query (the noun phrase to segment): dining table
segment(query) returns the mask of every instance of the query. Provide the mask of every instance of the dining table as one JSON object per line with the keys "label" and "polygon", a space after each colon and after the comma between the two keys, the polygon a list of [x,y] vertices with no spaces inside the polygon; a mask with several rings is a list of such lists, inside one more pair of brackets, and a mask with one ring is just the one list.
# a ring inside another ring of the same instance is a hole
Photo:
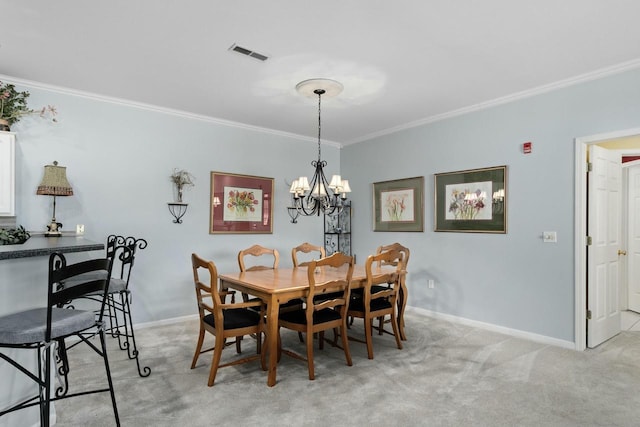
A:
{"label": "dining table", "polygon": [[[230,288],[260,298],[266,305],[266,340],[268,351],[268,359],[267,363],[268,371],[267,386],[274,386],[276,382],[278,321],[280,305],[293,299],[306,297],[309,290],[307,267],[297,267],[295,268],[281,268],[219,274],[220,288],[225,290]],[[347,266],[335,269],[322,267],[317,268],[314,274],[316,283],[320,283],[345,277]],[[404,280],[400,280],[401,286],[399,291],[397,319],[390,319],[398,322],[398,327],[402,328],[399,336],[404,340],[403,316],[407,293],[406,286]],[[351,283],[351,289],[363,288],[366,283],[366,274],[364,265],[355,265]],[[396,267],[384,266],[373,266],[372,274],[387,272]]]}

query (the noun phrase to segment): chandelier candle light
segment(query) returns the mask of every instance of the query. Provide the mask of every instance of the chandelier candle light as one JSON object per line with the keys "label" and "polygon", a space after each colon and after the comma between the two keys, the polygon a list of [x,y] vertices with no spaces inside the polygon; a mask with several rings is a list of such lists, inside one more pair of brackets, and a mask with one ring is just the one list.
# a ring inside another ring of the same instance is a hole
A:
{"label": "chandelier candle light", "polygon": [[61,230],[63,224],[56,221],[56,196],[69,196],[73,195],[73,190],[66,177],[66,167],[58,166],[58,162],[54,160],[53,165],[45,165],[44,176],[37,190],[37,195],[49,195],[53,196],[53,213],[51,222],[47,227],[48,231],[44,235],[48,237],[57,237],[62,235]]}
{"label": "chandelier candle light", "polygon": [[347,193],[351,192],[348,180],[342,179],[340,175],[333,175],[330,183],[326,177],[323,169],[328,163],[321,159],[321,99],[323,95],[331,97],[338,95],[343,89],[342,84],[336,81],[327,79],[309,79],[296,84],[296,90],[306,96],[318,95],[318,159],[310,163],[316,169],[310,181],[306,176],[302,176],[292,182],[290,189],[292,206],[287,207],[292,223],[296,223],[299,215],[308,216],[324,214],[331,215],[340,213],[347,204]]}

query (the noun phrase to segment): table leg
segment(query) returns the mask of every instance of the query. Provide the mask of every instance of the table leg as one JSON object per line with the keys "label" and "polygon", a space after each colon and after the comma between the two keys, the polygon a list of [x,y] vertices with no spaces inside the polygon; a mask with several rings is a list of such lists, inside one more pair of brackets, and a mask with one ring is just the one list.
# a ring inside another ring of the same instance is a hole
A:
{"label": "table leg", "polygon": [[269,357],[268,362],[268,376],[267,385],[271,387],[276,384],[276,370],[277,366],[278,344],[277,340],[278,330],[278,324],[279,302],[275,296],[268,302],[267,309],[267,327],[266,338],[268,342]]}
{"label": "table leg", "polygon": [[405,334],[404,323],[404,312],[406,304],[407,289],[403,279],[398,293],[397,306],[398,311],[397,314],[397,324],[401,340],[406,341],[407,339]]}

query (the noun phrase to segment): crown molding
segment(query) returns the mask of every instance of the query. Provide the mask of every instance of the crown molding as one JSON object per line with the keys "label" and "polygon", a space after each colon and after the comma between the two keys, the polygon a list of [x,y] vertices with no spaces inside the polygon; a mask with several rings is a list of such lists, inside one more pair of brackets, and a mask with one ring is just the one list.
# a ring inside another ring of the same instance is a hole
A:
{"label": "crown molding", "polygon": [[[294,139],[303,141],[317,143],[316,138],[242,123],[169,108],[113,97],[47,84],[0,74],[0,80],[27,87],[72,96],[128,107],[195,120],[262,133]],[[342,148],[342,144],[332,141],[326,140],[322,140],[323,145]]]}
{"label": "crown molding", "polygon": [[520,100],[564,88],[583,83],[618,74],[635,69],[640,68],[640,59],[636,59],[609,67],[604,68],[563,80],[505,96],[459,109],[418,120],[370,134],[360,137],[345,143],[345,145],[363,142],[375,138],[420,126],[452,118]]}

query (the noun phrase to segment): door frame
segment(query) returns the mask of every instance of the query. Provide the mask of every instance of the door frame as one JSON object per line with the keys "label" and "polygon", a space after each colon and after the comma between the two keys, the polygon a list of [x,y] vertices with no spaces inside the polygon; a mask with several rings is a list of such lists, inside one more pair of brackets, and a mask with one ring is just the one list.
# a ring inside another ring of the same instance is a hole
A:
{"label": "door frame", "polygon": [[575,184],[574,193],[575,197],[574,214],[574,291],[575,299],[574,316],[574,342],[576,350],[583,352],[586,348],[586,300],[587,294],[586,283],[587,253],[586,241],[587,233],[587,155],[587,146],[613,139],[640,135],[640,128],[630,129],[575,138]]}
{"label": "door frame", "polygon": [[[628,255],[629,254],[629,226],[630,220],[629,191],[629,168],[636,166],[640,166],[640,159],[622,164],[623,200],[623,214],[622,219],[623,235],[621,241]],[[623,272],[622,276],[624,281],[624,287],[625,293],[622,306],[623,310],[629,310],[629,271],[630,265],[629,260],[629,256],[622,257]],[[622,156],[633,155],[635,156],[640,155],[640,148],[634,149],[623,150]]]}

